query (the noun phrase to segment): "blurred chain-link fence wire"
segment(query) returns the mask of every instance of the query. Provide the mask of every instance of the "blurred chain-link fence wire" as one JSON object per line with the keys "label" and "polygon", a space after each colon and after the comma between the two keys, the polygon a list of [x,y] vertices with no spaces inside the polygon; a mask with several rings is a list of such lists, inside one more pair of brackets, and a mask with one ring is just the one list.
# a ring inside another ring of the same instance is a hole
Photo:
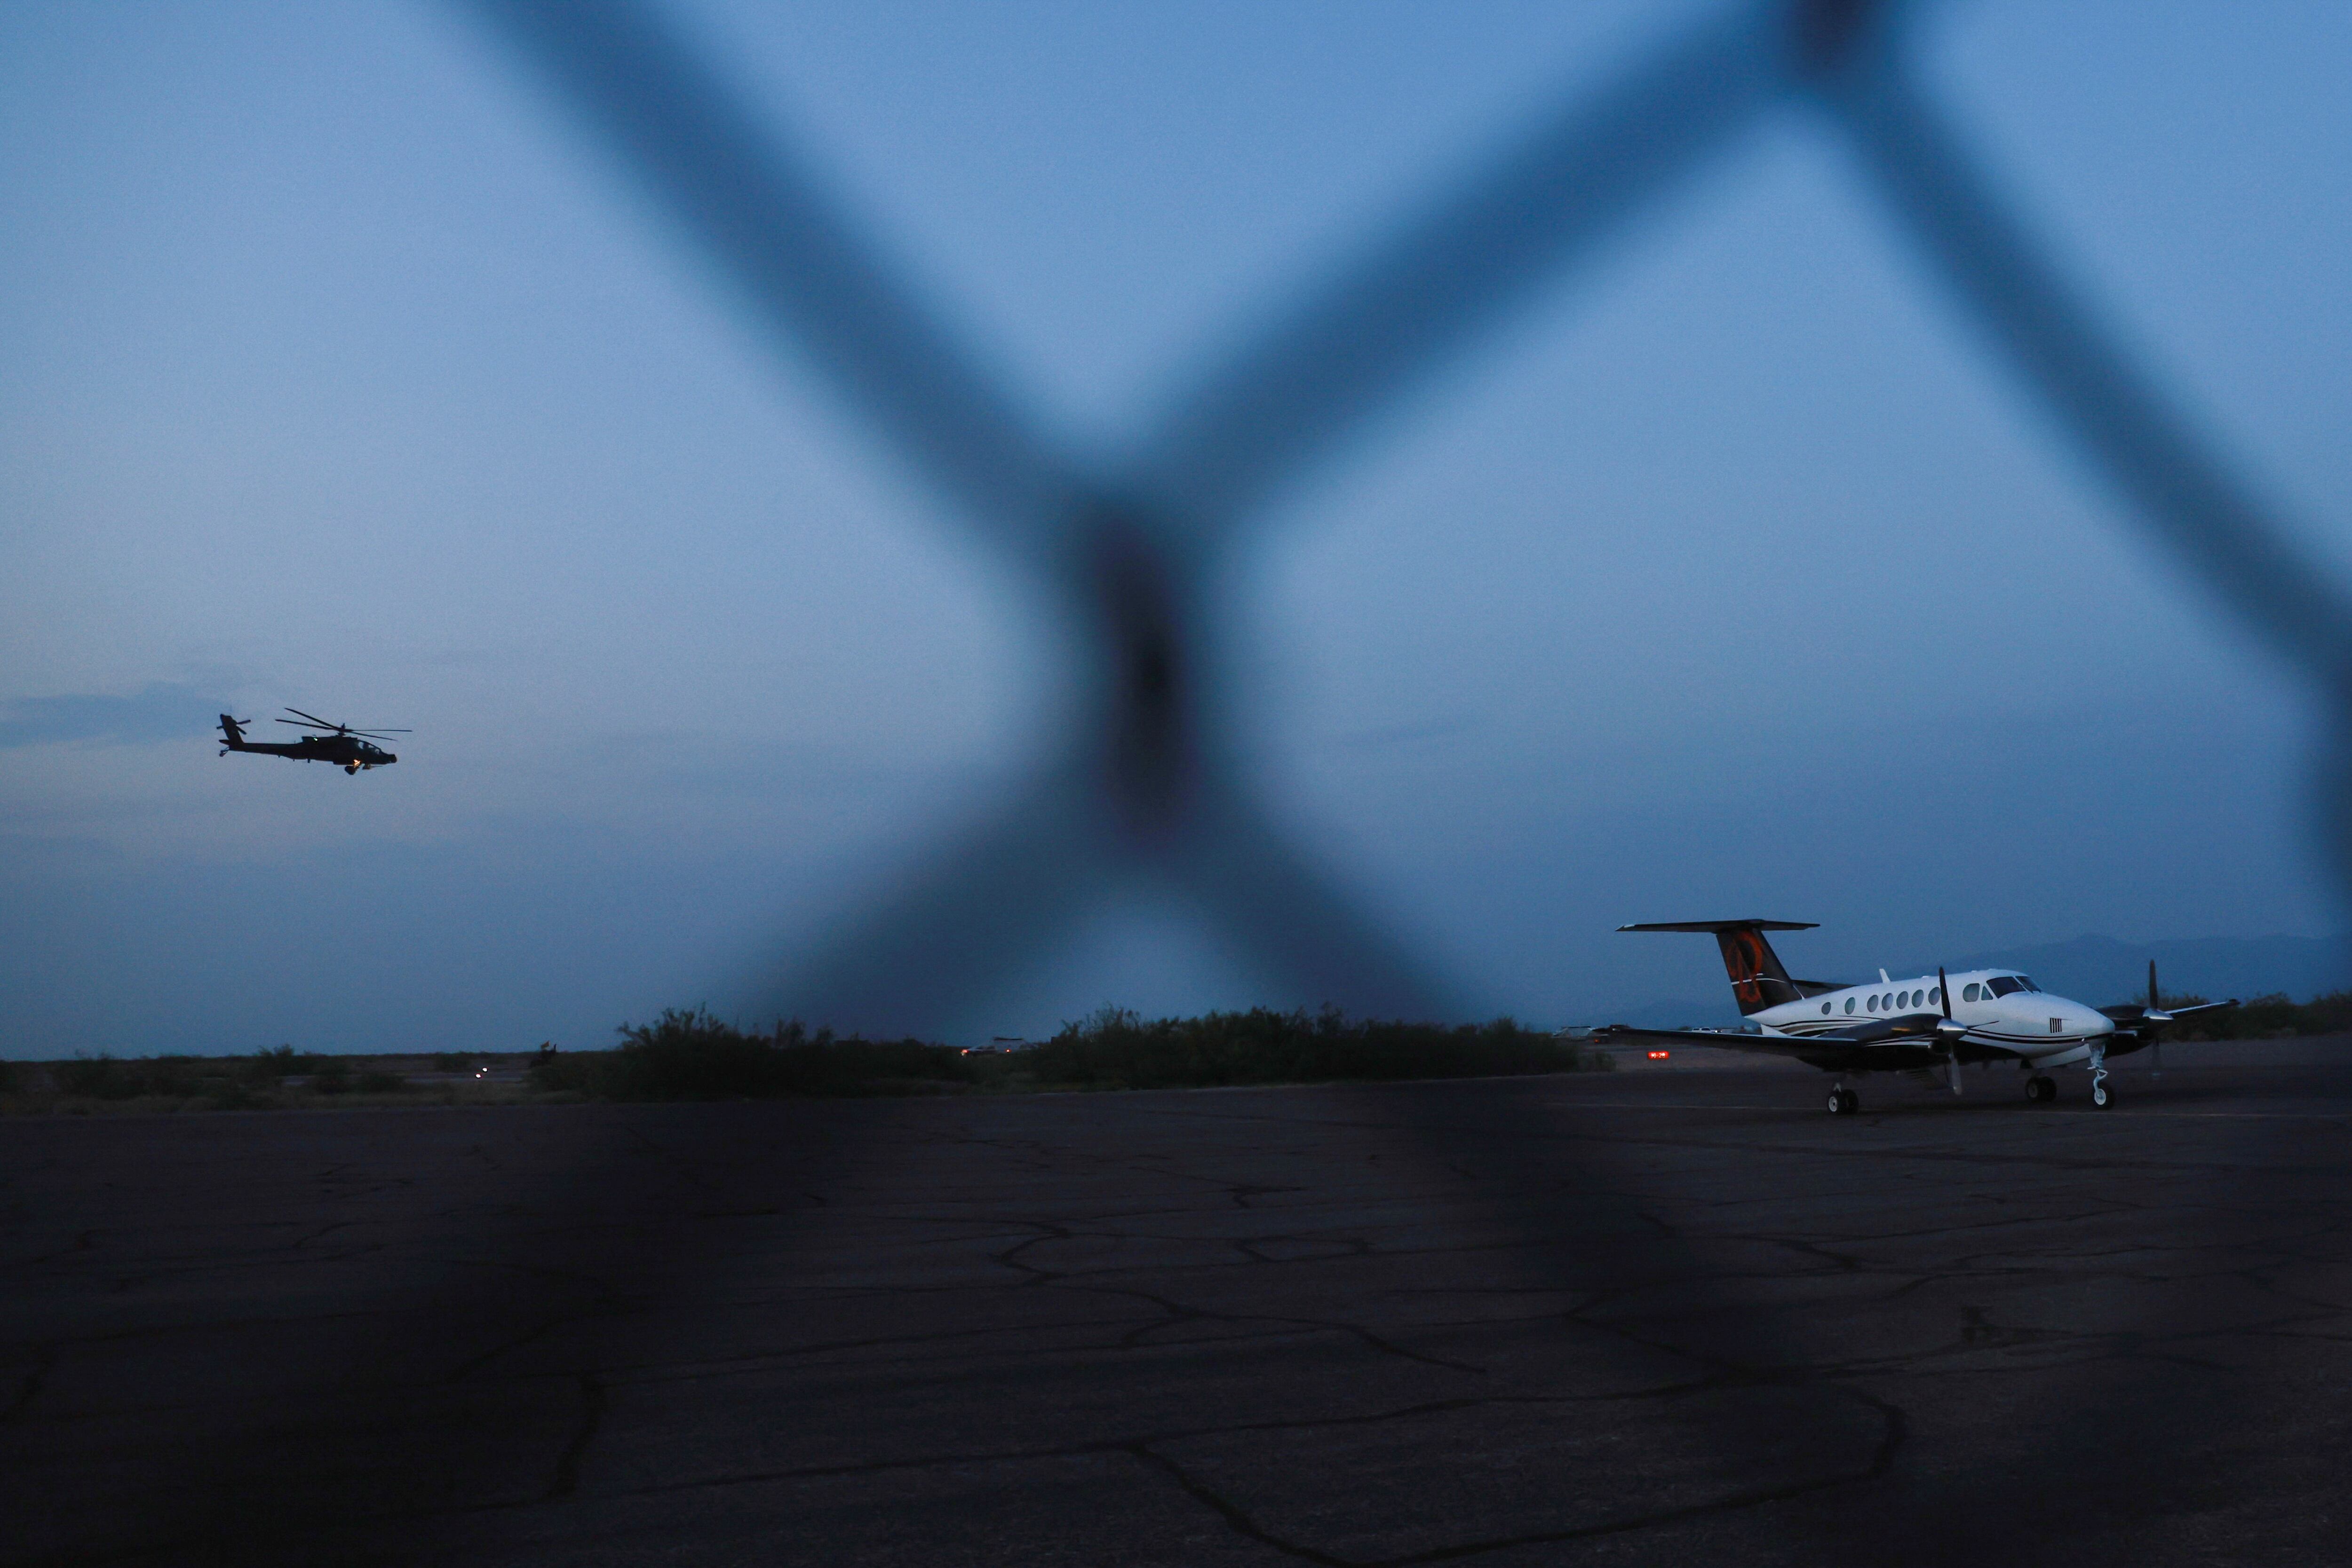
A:
{"label": "blurred chain-link fence wire", "polygon": [[[1213,580],[1281,487],[1530,299],[1776,112],[1816,113],[1840,131],[1925,260],[2147,528],[2345,709],[2347,620],[2299,552],[2032,243],[1908,68],[1905,7],[1783,0],[1723,8],[1559,112],[1515,148],[1409,213],[1191,397],[1118,472],[1091,472],[1050,447],[858,239],[816,181],[764,135],[654,14],[615,0],[471,0],[599,131],[753,305],[780,346],[813,360],[974,533],[1066,605],[1092,668],[1059,745],[1013,793],[784,981],[786,1007],[804,1017],[925,1026],[983,994],[1108,895],[1143,882],[1172,890],[1295,991],[1376,1013],[1443,1016],[1443,981],[1332,887],[1247,794],[1217,665]],[[734,1263],[744,1232],[681,1221],[679,1187],[702,1220],[780,1212],[704,1201],[732,1181],[803,1198],[871,1153],[877,1119],[825,1116],[759,1131],[758,1153],[713,1176],[692,1167],[691,1143],[713,1124],[671,1122],[672,1149],[630,1122],[568,1117],[533,1124],[536,1176],[491,1202],[460,1207],[438,1251],[386,1253],[389,1280],[284,1368],[246,1368],[201,1410],[209,1438],[143,1443],[104,1483],[148,1545],[114,1562],[518,1561],[502,1533],[583,1489],[580,1458],[600,1429],[609,1369],[647,1366],[667,1342],[716,1355],[690,1312],[754,1312],[773,1344],[816,1297],[745,1287]],[[1806,1349],[1815,1294],[1756,1298],[1739,1238],[1688,1240],[1612,1174],[1607,1140],[1569,1135],[1537,1097],[1479,1103],[1409,1092],[1359,1108],[1362,1123],[1425,1166],[1465,1176],[1445,1221],[1516,1240],[1507,1290],[1633,1304],[1600,1342],[1591,1320],[1561,1321],[1562,1340],[1685,1357],[1705,1386],[1805,1390],[1801,1415],[1732,1424],[1690,1410],[1696,1451],[1728,1459],[1814,1445],[1859,1408],[1881,1437],[1855,1481],[1884,1476],[1906,1429],[1902,1410]],[[2043,1532],[2054,1519],[2019,1505],[2019,1478],[2058,1474],[2074,1502],[2108,1482],[2099,1468],[2179,1401],[2173,1337],[2207,1332],[2202,1301],[2154,1286],[2118,1296],[2067,1292],[2063,1308],[2100,1337],[2072,1376],[2041,1362],[1983,1453],[1931,1453],[1902,1504],[1900,1561],[1986,1561],[1986,1531]],[[2207,1446],[2142,1457],[2167,1489],[2231,1492],[2260,1486],[2232,1424],[2257,1416],[2264,1384],[2233,1367],[2193,1423]],[[477,1372],[528,1346],[578,1391],[578,1414],[549,1481],[540,1405]],[[2188,1272],[2203,1249],[2243,1242],[2228,1167],[2202,1166],[2200,1201],[2158,1213]],[[1767,1521],[1790,1562],[1890,1561],[1881,1537],[1847,1538],[1836,1506]],[[1794,1496],[1787,1486],[1691,1500],[1674,1473],[1660,1479],[1652,1522]],[[335,1558],[321,1531],[398,1527],[394,1555]],[[1571,1495],[1583,1450],[1562,1445],[1528,1472]],[[2147,1171],[2117,1169],[2116,1201],[2147,1200]],[[1521,1539],[1529,1549],[1633,1526],[1611,1523]],[[1439,1548],[1392,1562],[1453,1561],[1512,1542]],[[1607,1403],[1563,1407],[1562,1424],[1609,1422]],[[2339,740],[2323,783],[2338,800],[2348,752]],[[1292,1560],[1349,1561],[1299,1544]]]}
{"label": "blurred chain-link fence wire", "polygon": [[[1547,288],[1560,287],[1633,220],[1780,113],[1811,113],[1834,128],[1916,252],[2039,404],[2158,541],[2343,708],[2352,701],[2352,615],[2249,486],[2126,352],[2084,289],[2066,280],[1920,80],[1907,55],[1916,5],[1857,0],[1764,0],[1719,9],[1555,113],[1502,155],[1423,199],[1193,391],[1117,471],[1094,471],[1053,448],[858,235],[816,177],[769,134],[656,13],[621,0],[474,0],[749,301],[778,346],[813,363],[980,538],[1066,605],[1090,668],[1062,737],[1011,796],[898,886],[844,915],[830,940],[781,984],[780,1011],[928,1031],[1043,951],[1107,895],[1148,883],[1178,895],[1292,993],[1384,1015],[1437,1017],[1450,1010],[1444,979],[1339,892],[1249,795],[1212,656],[1219,634],[1209,582],[1284,487]],[[2340,809],[2352,757],[2340,723],[2322,782],[2339,872],[2352,873],[2352,813]]]}

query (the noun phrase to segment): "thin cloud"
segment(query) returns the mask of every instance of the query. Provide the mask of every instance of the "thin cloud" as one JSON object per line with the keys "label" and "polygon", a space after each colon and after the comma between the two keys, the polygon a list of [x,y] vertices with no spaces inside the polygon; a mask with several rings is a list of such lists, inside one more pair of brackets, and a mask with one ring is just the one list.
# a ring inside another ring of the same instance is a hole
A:
{"label": "thin cloud", "polygon": [[205,686],[189,683],[153,683],[129,695],[72,695],[16,699],[5,704],[5,716],[0,716],[0,750],[68,742],[105,742],[136,745],[190,738],[206,733],[231,705]]}

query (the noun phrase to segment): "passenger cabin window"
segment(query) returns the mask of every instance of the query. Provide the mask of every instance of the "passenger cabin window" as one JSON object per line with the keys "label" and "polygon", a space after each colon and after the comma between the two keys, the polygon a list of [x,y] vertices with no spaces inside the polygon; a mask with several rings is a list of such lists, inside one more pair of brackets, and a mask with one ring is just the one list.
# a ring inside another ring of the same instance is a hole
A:
{"label": "passenger cabin window", "polygon": [[1965,988],[1962,994],[1962,999],[1967,1001],[1973,1002],[1980,999],[1980,988],[1978,983],[1970,982]]}
{"label": "passenger cabin window", "polygon": [[1847,1014],[1852,1014],[1855,1008],[1855,998],[1850,996],[1845,999],[1843,1009]]}
{"label": "passenger cabin window", "polygon": [[1865,1000],[1866,1010],[1876,1011],[1878,1005],[1878,998],[1874,994]]}
{"label": "passenger cabin window", "polygon": [[1822,1014],[1826,1016],[1831,1014],[1832,1010],[1832,1003],[1824,1002],[1822,1008]]}
{"label": "passenger cabin window", "polygon": [[1942,998],[1942,991],[1940,987],[1930,988],[1927,999],[1930,1005],[1940,1005]]}

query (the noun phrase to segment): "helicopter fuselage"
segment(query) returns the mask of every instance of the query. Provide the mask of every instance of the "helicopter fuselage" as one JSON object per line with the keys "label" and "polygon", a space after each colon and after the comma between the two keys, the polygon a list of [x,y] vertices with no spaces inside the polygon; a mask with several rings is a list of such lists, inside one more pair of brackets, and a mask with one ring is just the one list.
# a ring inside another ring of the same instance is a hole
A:
{"label": "helicopter fuselage", "polygon": [[230,750],[281,756],[295,759],[326,761],[341,766],[376,767],[397,763],[398,757],[367,742],[353,738],[328,737],[287,743],[250,743],[221,748],[224,755]]}
{"label": "helicopter fuselage", "polygon": [[223,741],[221,756],[233,752],[272,755],[303,761],[324,761],[351,772],[397,763],[397,756],[354,734],[336,733],[304,737],[289,743],[257,743],[246,740],[240,724],[225,714],[222,717]]}

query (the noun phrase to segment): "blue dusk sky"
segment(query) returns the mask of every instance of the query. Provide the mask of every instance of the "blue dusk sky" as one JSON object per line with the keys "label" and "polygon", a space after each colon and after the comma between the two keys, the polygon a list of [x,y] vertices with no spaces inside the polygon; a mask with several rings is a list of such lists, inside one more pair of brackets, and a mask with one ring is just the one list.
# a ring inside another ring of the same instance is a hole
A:
{"label": "blue dusk sky", "polygon": [[[457,4],[91,4],[15,5],[0,22],[0,1054],[587,1046],[669,1004],[746,1009],[772,978],[1002,794],[1057,731],[1075,676],[1058,616],[737,293],[482,16]],[[1893,226],[1844,144],[1792,101],[1284,488],[1214,586],[1226,637],[1218,675],[1244,776],[1295,844],[1444,981],[1461,1013],[1559,1023],[1722,988],[1703,940],[1612,936],[1622,922],[1756,915],[1823,923],[1783,949],[1807,971],[1842,972],[2102,934],[2134,942],[2343,931],[2345,897],[2316,847],[2322,694],[2202,586],[2053,426]],[[1663,5],[671,3],[665,14],[1036,427],[1087,459],[1115,465],[1192,384],[1399,219],[1715,6]],[[2328,576],[2352,585],[2352,10],[2338,5],[1951,0],[1918,19],[1920,73],[2055,260]],[[1109,1001],[1152,1011],[1312,1003],[1188,907],[1119,896],[928,1027],[951,1040],[1045,1031]],[[267,721],[289,705],[404,735],[397,767],[362,775],[215,752],[218,712]]]}

